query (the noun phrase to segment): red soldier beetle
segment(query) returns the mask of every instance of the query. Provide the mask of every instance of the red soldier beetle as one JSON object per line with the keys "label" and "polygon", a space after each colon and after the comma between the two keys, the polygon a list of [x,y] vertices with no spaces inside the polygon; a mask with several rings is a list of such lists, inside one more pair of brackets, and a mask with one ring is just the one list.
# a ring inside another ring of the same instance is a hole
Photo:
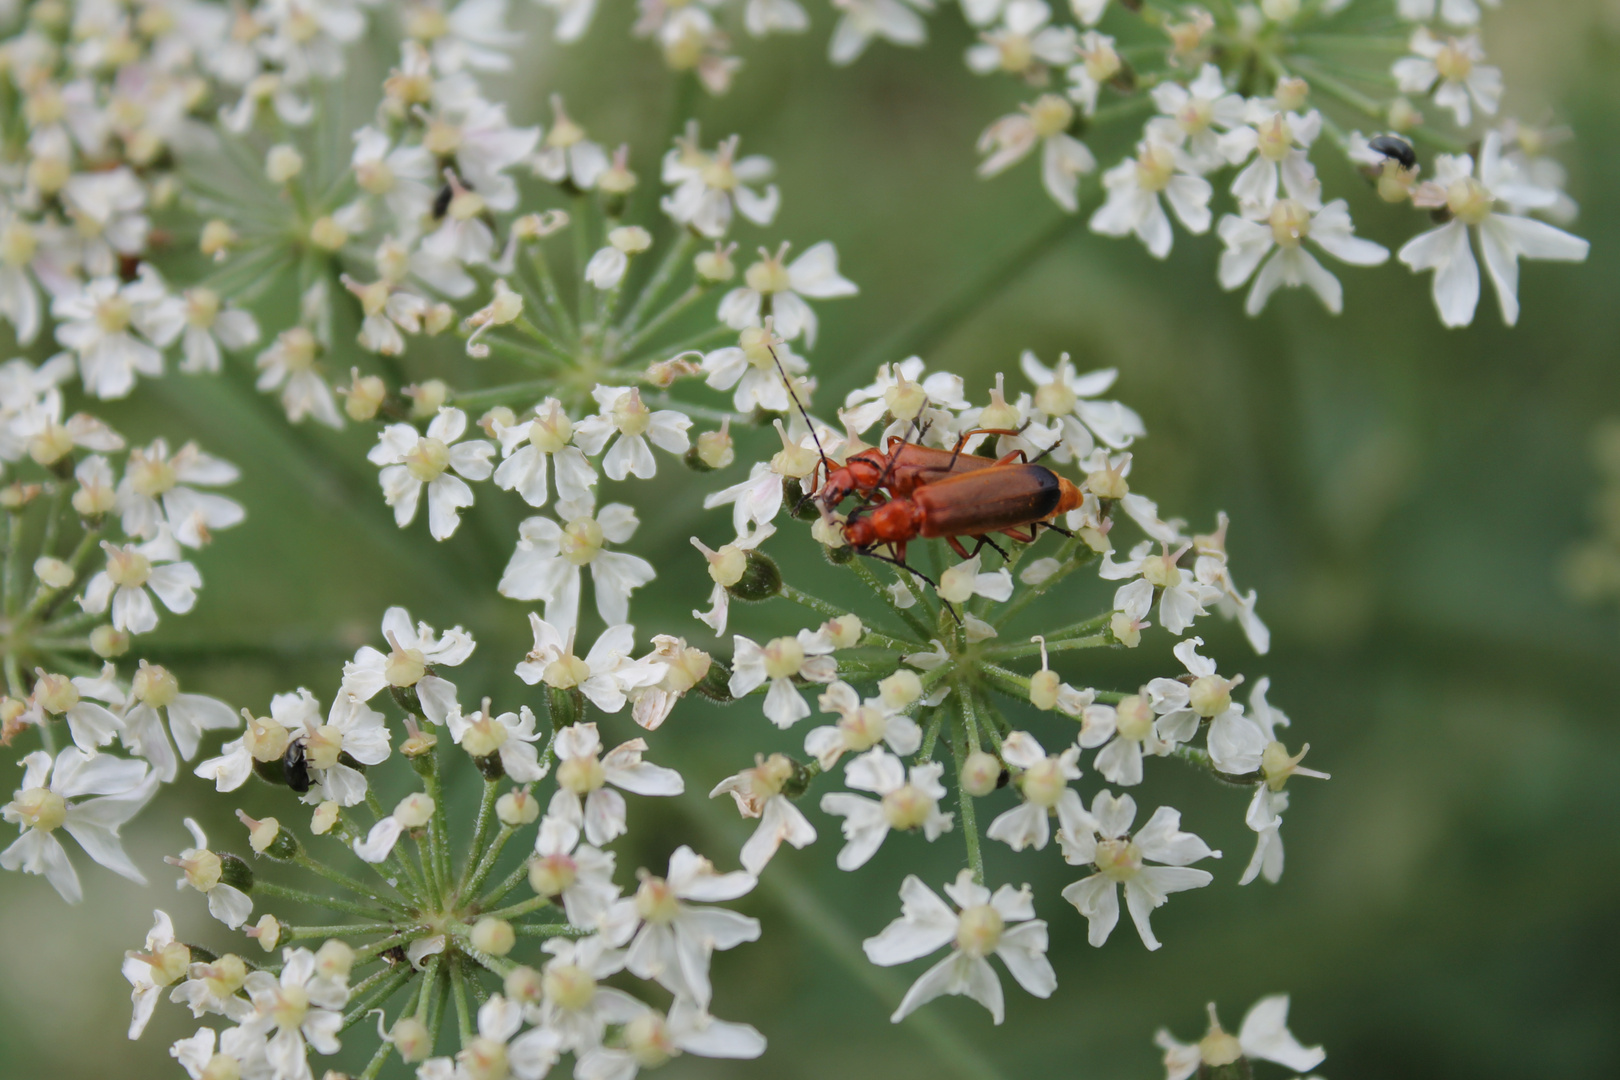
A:
{"label": "red soldier beetle", "polygon": [[964,559],[972,557],[959,538],[976,537],[980,546],[995,546],[988,534],[999,532],[1021,542],[1032,542],[1040,526],[1057,529],[1051,520],[1080,506],[1084,497],[1075,485],[1042,465],[1014,463],[953,475],[917,486],[909,497],[895,497],[886,502],[856,511],[844,527],[844,539],[856,551],[869,555],[879,545],[893,546],[897,563],[905,565],[906,544],[912,540],[942,538]]}
{"label": "red soldier beetle", "polygon": [[1021,449],[997,459],[963,453],[962,448],[973,435],[984,434],[1017,437],[1022,430],[980,428],[963,432],[952,450],[924,446],[897,435],[889,438],[887,452],[871,448],[850,456],[842,467],[830,472],[815,497],[824,510],[831,510],[851,494],[872,495],[883,488],[892,497],[909,498],[917,487],[953,476],[1012,463],[1026,457]]}

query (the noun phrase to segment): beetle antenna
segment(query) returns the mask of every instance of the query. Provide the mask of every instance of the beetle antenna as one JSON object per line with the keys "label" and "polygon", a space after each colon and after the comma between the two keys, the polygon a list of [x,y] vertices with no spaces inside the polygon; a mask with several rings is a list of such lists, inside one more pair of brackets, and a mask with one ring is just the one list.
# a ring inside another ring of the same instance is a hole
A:
{"label": "beetle antenna", "polygon": [[[793,383],[768,337],[766,347],[770,354],[787,391],[797,410],[806,424],[814,442],[819,455],[824,475],[830,475],[832,466],[820,442],[815,426],[803,404],[797,396]],[[768,330],[768,334],[774,333]]]}

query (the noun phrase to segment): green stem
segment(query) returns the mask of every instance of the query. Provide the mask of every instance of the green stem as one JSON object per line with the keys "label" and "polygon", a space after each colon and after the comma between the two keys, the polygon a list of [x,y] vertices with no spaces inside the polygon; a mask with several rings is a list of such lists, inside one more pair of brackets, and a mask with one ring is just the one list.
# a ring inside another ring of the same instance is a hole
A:
{"label": "green stem", "polygon": [[635,349],[645,342],[671,321],[704,296],[708,290],[702,284],[693,284],[678,298],[648,321],[641,330],[629,336],[618,349],[620,357],[631,355]]}
{"label": "green stem", "polygon": [[345,912],[364,918],[376,920],[390,918],[391,914],[334,896],[317,894],[267,881],[257,880],[252,888],[255,894],[265,895]]}
{"label": "green stem", "polygon": [[544,908],[552,904],[549,898],[542,896],[537,896],[500,909],[486,912],[485,916],[511,920]]}
{"label": "green stem", "polygon": [[578,938],[588,936],[595,931],[588,927],[577,927],[567,924],[549,923],[545,924],[518,924],[513,927],[517,935],[547,938],[556,937]]}
{"label": "green stem", "polygon": [[932,760],[934,748],[943,722],[945,710],[940,707],[935,707],[927,725],[917,758],[918,762],[927,762]]}
{"label": "green stem", "polygon": [[[1090,648],[1108,647],[1114,642],[1111,634],[1105,632],[1094,636],[1070,638],[1046,643],[1045,648],[1048,653]],[[1029,644],[993,647],[985,650],[984,655],[1006,660],[1037,655],[1043,646],[1033,643]]]}
{"label": "green stem", "polygon": [[506,878],[499,883],[480,899],[477,906],[481,909],[491,903],[497,902],[507,895],[522,882],[527,879],[529,862],[525,860],[523,864],[519,866]]}
{"label": "green stem", "polygon": [[370,1011],[389,999],[396,991],[413,977],[416,973],[409,963],[406,962],[380,973],[383,977],[371,992],[344,1014],[342,1026],[345,1030],[366,1016]]}
{"label": "green stem", "polygon": [[577,328],[561,297],[543,248],[543,240],[536,239],[530,247],[530,259],[539,281],[546,307],[550,310],[564,336],[577,338]]}
{"label": "green stem", "polygon": [[457,1016],[460,1040],[464,1048],[471,1042],[473,1029],[471,1021],[468,997],[464,974],[459,957],[453,957],[448,961]]}
{"label": "green stem", "polygon": [[357,895],[368,897],[387,907],[392,908],[403,914],[409,914],[410,908],[406,903],[398,899],[373,892],[368,886],[356,879],[316,861],[303,851],[299,851],[292,857],[295,863]]}
{"label": "green stem", "polygon": [[383,922],[359,923],[307,926],[283,926],[281,933],[283,940],[299,940],[311,938],[323,938],[366,935],[377,933],[394,933],[397,929],[396,924]]}
{"label": "green stem", "polygon": [[[984,885],[984,867],[973,797],[966,792],[958,781],[958,804],[967,858],[975,883]],[[958,732],[951,748],[959,771],[967,756],[968,731],[972,729],[972,721],[968,719],[972,708],[963,694],[959,699],[960,710],[964,719],[965,732]]]}
{"label": "green stem", "polygon": [[1077,538],[1067,540],[1057,555],[1061,565],[1053,574],[1036,585],[1030,586],[1009,604],[993,623],[998,629],[1004,626],[1027,606],[1076,570],[1088,564],[1098,556],[1087,547],[1083,555],[1077,555],[1082,542]]}
{"label": "green stem", "polygon": [[488,850],[457,894],[462,897],[473,895],[480,888],[495,864],[505,845],[516,831],[513,827],[503,824]]}
{"label": "green stem", "polygon": [[486,779],[475,823],[475,829],[467,860],[463,869],[463,876],[455,891],[457,897],[465,896],[468,892],[468,883],[477,863],[481,860],[484,853],[483,849],[490,822],[494,815],[493,811],[499,788],[499,781]]}
{"label": "green stem", "polygon": [[[831,603],[805,593],[784,582],[779,595],[783,598],[832,619],[840,618],[849,613]],[[862,644],[903,652],[908,652],[918,648],[921,643],[903,641],[865,627],[863,622]]]}
{"label": "green stem", "polygon": [[527,401],[547,392],[556,386],[555,378],[549,378],[469,391],[463,391],[453,394],[451,400],[456,405],[470,411],[485,407]]}
{"label": "green stem", "polygon": [[633,335],[647,309],[657,300],[677,269],[690,255],[697,241],[691,230],[682,227],[680,234],[650,278],[620,324],[621,335],[628,337]]}
{"label": "green stem", "polygon": [[870,589],[884,600],[895,614],[919,635],[919,642],[929,641],[934,635],[930,628],[907,609],[901,608],[885,586],[867,564],[858,557],[845,565]]}

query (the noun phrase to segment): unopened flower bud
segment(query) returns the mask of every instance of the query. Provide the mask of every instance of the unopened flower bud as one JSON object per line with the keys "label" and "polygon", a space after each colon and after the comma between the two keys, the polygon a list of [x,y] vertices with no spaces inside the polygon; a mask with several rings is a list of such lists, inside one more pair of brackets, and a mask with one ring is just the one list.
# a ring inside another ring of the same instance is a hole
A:
{"label": "unopened flower bud", "polygon": [[405,388],[403,393],[412,400],[411,416],[415,419],[429,419],[436,416],[439,410],[449,398],[449,387],[442,380],[428,379],[419,384]]}
{"label": "unopened flower bud", "polygon": [[497,800],[495,809],[498,818],[506,827],[515,828],[532,823],[538,819],[540,809],[538,801],[527,790],[519,789],[504,794]]}
{"label": "unopened flower bud", "polygon": [[897,711],[903,709],[919,699],[922,695],[923,689],[920,678],[913,670],[901,668],[878,683],[878,688],[881,701],[889,709]]}
{"label": "unopened flower bud", "polygon": [[340,811],[340,805],[336,802],[329,799],[319,804],[312,815],[311,826],[311,831],[317,835],[323,835],[331,831],[337,823]]}
{"label": "unopened flower bud", "polygon": [[982,751],[975,751],[970,753],[964,761],[960,773],[960,784],[963,792],[974,797],[982,797],[988,795],[996,789],[1000,780],[1002,769],[1000,761],[992,754]]}
{"label": "unopened flower bud", "polygon": [[309,237],[312,244],[316,247],[326,251],[337,251],[349,240],[349,232],[329,214],[316,220],[311,227]]}
{"label": "unopened flower bud", "polygon": [[489,916],[478,919],[471,932],[470,939],[474,947],[493,956],[504,956],[515,946],[515,932],[510,923],[503,919]]}
{"label": "unopened flower bud", "polygon": [[1049,669],[1042,669],[1030,677],[1029,699],[1032,705],[1044,711],[1049,711],[1055,708],[1061,681],[1057,673]]}
{"label": "unopened flower bud", "polygon": [[74,571],[62,560],[48,556],[42,556],[36,560],[33,566],[34,573],[41,583],[53,589],[61,589],[70,586],[75,579]]}
{"label": "unopened flower bud", "polygon": [[329,978],[346,980],[350,975],[355,958],[355,953],[352,947],[339,939],[329,939],[321,945],[315,954],[316,968],[317,974]]}
{"label": "unopened flower bud", "polygon": [[128,632],[118,630],[110,625],[103,625],[95,628],[90,635],[91,650],[99,657],[109,659],[124,655],[130,647],[131,637]]}
{"label": "unopened flower bud", "polygon": [[715,470],[726,468],[735,461],[734,443],[727,426],[723,426],[721,429],[702,433],[697,436],[691,453],[706,469]]}
{"label": "unopened flower bud", "polygon": [[528,1005],[538,1004],[543,998],[543,982],[540,973],[531,967],[520,965],[512,969],[505,977],[503,987],[506,997],[511,1000]]}
{"label": "unopened flower bud", "polygon": [[415,1063],[426,1059],[431,1053],[434,1040],[425,1023],[414,1016],[404,1016],[396,1021],[389,1036],[402,1060],[408,1063]]}
{"label": "unopened flower bud", "polygon": [[864,631],[863,625],[859,617],[853,614],[846,614],[825,622],[822,628],[834,649],[844,649],[853,648],[859,641]]}
{"label": "unopened flower bud", "polygon": [[373,375],[362,376],[357,367],[351,370],[351,386],[339,392],[344,396],[344,407],[348,417],[357,422],[365,422],[374,418],[387,396],[386,384],[380,377]]}
{"label": "unopened flower bud", "polygon": [[267,913],[261,917],[254,926],[243,931],[250,937],[256,939],[261,949],[267,953],[273,953],[278,946],[281,930],[281,926],[278,920],[272,915]]}
{"label": "unopened flower bud", "polygon": [[297,149],[288,144],[278,144],[270,149],[266,158],[266,176],[274,183],[283,185],[298,175],[304,167],[304,159]]}

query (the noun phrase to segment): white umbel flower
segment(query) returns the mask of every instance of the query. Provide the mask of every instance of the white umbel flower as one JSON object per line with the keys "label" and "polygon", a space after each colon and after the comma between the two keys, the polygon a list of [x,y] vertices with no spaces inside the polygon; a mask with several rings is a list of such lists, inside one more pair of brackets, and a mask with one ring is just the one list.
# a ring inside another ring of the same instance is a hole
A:
{"label": "white umbel flower", "polygon": [[558,503],[558,510],[566,525],[540,516],[528,518],[520,525],[519,540],[497,588],[502,595],[512,599],[545,602],[544,620],[564,634],[577,624],[582,585],[582,567],[590,566],[598,613],[609,626],[628,623],[630,593],[655,578],[653,565],[641,557],[605,549],[605,544],[628,542],[639,524],[633,510],[625,504],[609,503],[596,514],[588,502],[578,504]]}
{"label": "white umbel flower", "polygon": [[603,712],[614,713],[623,708],[631,692],[656,684],[664,677],[666,665],[644,659],[633,659],[634,627],[626,624],[609,627],[596,641],[583,659],[575,655],[572,629],[567,636],[532,612],[529,617],[534,646],[514,670],[526,684],[534,685],[540,682],[559,690],[577,689]]}
{"label": "white umbel flower", "polygon": [[939,810],[939,803],[947,794],[940,780],[945,766],[937,761],[913,767],[908,772],[901,759],[877,747],[851,761],[845,771],[846,782],[850,788],[871,792],[879,797],[877,801],[847,792],[824,793],[820,803],[821,812],[844,818],[842,829],[846,843],[837,856],[838,868],[848,871],[855,870],[870,860],[891,830],[921,830],[930,842],[952,828],[953,815]]}
{"label": "white umbel flower", "polygon": [[1039,143],[1042,152],[1041,167],[1042,182],[1047,192],[1058,205],[1070,213],[1078,211],[1078,178],[1095,170],[1097,161],[1086,145],[1067,133],[1074,119],[1074,106],[1056,94],[1045,94],[1032,103],[1022,106],[1022,111],[1005,116],[992,123],[980,136],[976,149],[984,158],[978,168],[979,176],[986,177],[997,175],[1028,156]]}
{"label": "white umbel flower", "polygon": [[1306,1048],[1289,1032],[1286,1025],[1289,1000],[1288,995],[1272,995],[1258,1001],[1246,1014],[1237,1037],[1230,1035],[1221,1028],[1214,1002],[1208,1005],[1210,1024],[1204,1039],[1192,1044],[1179,1043],[1165,1028],[1155,1033],[1155,1042],[1163,1049],[1167,1080],[1188,1080],[1206,1066],[1213,1068],[1230,1065],[1241,1059],[1272,1061],[1299,1073],[1306,1073],[1326,1059],[1321,1047]]}
{"label": "white umbel flower", "polygon": [[829,683],[836,677],[837,664],[830,654],[834,651],[833,645],[820,631],[800,630],[796,637],[775,638],[762,646],[741,635],[734,635],[733,669],[729,682],[729,690],[733,697],[743,697],[769,681],[770,685],[763,707],[765,715],[773,724],[784,729],[810,715],[810,708],[793,684],[795,676],[815,683]]}
{"label": "white umbel flower", "polygon": [[1089,219],[1090,230],[1105,235],[1121,237],[1134,233],[1154,258],[1167,258],[1173,245],[1173,233],[1162,202],[1166,202],[1189,233],[1201,234],[1207,231],[1212,220],[1208,204],[1213,192],[1208,182],[1199,176],[1183,152],[1152,138],[1139,144],[1137,156],[1125,160],[1105,173],[1102,181],[1108,193],[1107,202]]}
{"label": "white umbel flower", "polygon": [[759,757],[756,765],[721,781],[710,793],[710,798],[730,793],[743,817],[758,819],[759,825],[740,851],[740,861],[749,874],[759,875],[784,842],[800,850],[817,839],[816,831],[785,790],[799,772],[794,763],[783,754],[773,754],[769,758]]}
{"label": "white umbel flower", "polygon": [[526,705],[517,712],[492,714],[486,698],[480,710],[470,716],[463,716],[458,705],[443,719],[453,741],[477,760],[497,756],[503,774],[518,784],[532,783],[543,778],[547,770],[539,762],[539,753],[534,744],[542,735],[536,729],[536,717]]}
{"label": "white umbel flower", "polygon": [[1338,199],[1313,213],[1300,201],[1285,197],[1264,209],[1264,216],[1254,220],[1229,214],[1223,217],[1217,230],[1226,248],[1221,257],[1218,275],[1223,289],[1236,290],[1253,276],[1254,282],[1244,309],[1251,317],[1260,313],[1277,287],[1310,286],[1331,314],[1340,314],[1343,307],[1342,286],[1303,246],[1305,239],[1342,262],[1358,266],[1380,266],[1390,257],[1386,247],[1355,236],[1346,201]]}
{"label": "white umbel flower", "polygon": [[1231,691],[1242,682],[1242,675],[1228,681],[1217,674],[1216,662],[1196,652],[1204,641],[1196,636],[1179,642],[1172,651],[1191,675],[1190,682],[1167,678],[1154,678],[1147,686],[1150,703],[1159,716],[1154,729],[1160,738],[1174,745],[1189,742],[1195,737],[1202,722],[1208,722],[1207,745],[1212,762],[1220,771],[1237,776],[1257,770],[1268,739],[1257,723],[1244,715],[1244,707],[1232,700]]}
{"label": "white umbel flower", "polygon": [[727,138],[711,153],[700,148],[696,123],[689,123],[685,136],[676,138],[676,147],[666,152],[662,166],[662,181],[675,189],[660,200],[660,207],[671,219],[710,239],[720,239],[729,229],[734,211],[758,225],[770,225],[781,201],[779,190],[773,183],[758,191],[755,186],[767,180],[775,170],[771,159],[758,155],[737,158],[738,135]]}
{"label": "white umbel flower", "polygon": [[616,902],[604,920],[605,935],[617,943],[628,943],[625,967],[640,978],[656,980],[667,989],[706,1010],[713,994],[708,970],[712,954],[760,938],[759,920],[722,908],[698,905],[733,900],[751,891],[758,882],[754,875],[741,871],[722,873],[684,844],[672,852],[666,877],[644,874],[636,894]]}
{"label": "white umbel flower", "polygon": [[836,65],[849,65],[862,54],[875,37],[900,46],[917,47],[926,41],[926,25],[919,11],[930,13],[935,9],[933,0],[834,0],[833,6],[842,13],[829,41],[829,59]]}
{"label": "white umbel flower", "polygon": [[[1437,14],[1442,21],[1454,26],[1476,26],[1481,18],[1480,0],[1397,0],[1397,12],[1401,18],[1413,21],[1426,22],[1433,20]],[[1497,7],[1501,0],[1483,0],[1490,7]]]}
{"label": "white umbel flower", "polygon": [[[1116,798],[1107,789],[1096,794],[1084,831],[1064,829],[1059,836],[1065,859],[1072,865],[1092,864],[1097,872],[1064,888],[1062,895],[1088,919],[1090,944],[1099,947],[1104,944],[1119,919],[1118,886],[1124,886],[1126,903],[1144,945],[1150,950],[1161,948],[1149,924],[1152,910],[1165,902],[1169,894],[1210,884],[1213,875],[1187,865],[1207,857],[1221,857],[1196,836],[1179,830],[1180,814],[1170,807],[1159,807],[1144,827],[1133,834],[1129,831],[1136,815],[1136,804],[1128,793]],[[1146,860],[1166,865],[1146,866]]]}
{"label": "white umbel flower", "polygon": [[1183,147],[1188,159],[1200,173],[1212,172],[1232,162],[1220,136],[1242,126],[1245,121],[1247,104],[1242,95],[1228,91],[1220,69],[1212,64],[1204,64],[1195,80],[1184,86],[1176,82],[1164,82],[1153,88],[1152,97],[1158,110],[1169,122],[1155,127],[1155,131],[1169,143]]}
{"label": "white umbel flower", "polygon": [[897,1023],[918,1007],[940,996],[966,994],[985,1006],[999,1025],[1005,1016],[1001,983],[987,959],[992,954],[999,956],[1017,982],[1028,992],[1044,999],[1055,991],[1057,978],[1046,956],[1048,941],[1046,922],[1035,918],[1029,887],[1000,886],[994,893],[973,881],[971,870],[965,869],[944,889],[960,910],[955,912],[914,875],[907,875],[901,886],[902,914],[878,935],[863,942],[864,951],[873,964],[891,966],[917,959],[949,944],[952,951],[915,981],[890,1019]]}
{"label": "white umbel flower", "polygon": [[352,660],[344,665],[342,692],[366,702],[386,688],[414,688],[426,716],[430,719],[448,712],[455,702],[456,687],[437,673],[438,668],[458,666],[469,658],[476,646],[473,636],[458,625],[440,634],[424,622],[413,622],[407,609],[394,605],[385,612],[381,625],[383,635],[391,650],[386,654],[369,645],[360,647]]}
{"label": "white umbel flower", "polygon": [[552,746],[557,759],[556,776],[558,787],[548,808],[548,815],[577,834],[582,831],[588,842],[599,848],[627,831],[625,800],[617,789],[645,796],[674,796],[684,792],[684,781],[678,772],[643,761],[641,756],[647,747],[643,739],[631,739],[603,756],[601,739],[594,723],[577,723],[558,732]]}
{"label": "white umbel flower", "polygon": [[675,410],[652,411],[642,402],[639,389],[632,387],[598,385],[591,391],[600,408],[597,415],[585,418],[573,426],[575,444],[587,455],[596,456],[613,439],[613,445],[602,458],[602,469],[610,479],[623,480],[628,474],[647,480],[656,475],[657,465],[648,443],[674,454],[685,453],[690,444],[687,432],[692,423],[691,418]]}
{"label": "white umbel flower", "polygon": [[1078,793],[1068,783],[1082,774],[1078,764],[1080,747],[1072,744],[1057,755],[1048,755],[1037,741],[1026,732],[1014,731],[1003,742],[1001,756],[1008,766],[1017,770],[1016,782],[1022,797],[1020,805],[999,815],[985,832],[987,837],[1005,842],[1016,852],[1030,846],[1040,851],[1050,839],[1050,815],[1058,815],[1060,829],[1071,831],[1085,821],[1083,804]]}
{"label": "white umbel flower", "polygon": [[[623,1032],[624,1048],[599,1047],[581,1056],[575,1068],[577,1080],[632,1080],[643,1066],[651,1068],[683,1053],[718,1059],[752,1059],[762,1055],[766,1047],[766,1038],[750,1025],[716,1019],[685,998],[677,998],[666,1015],[644,1005],[624,1024]],[[762,0],[751,0],[749,11]]]}
{"label": "white umbel flower", "polygon": [[458,442],[467,429],[467,416],[460,408],[441,408],[423,435],[409,424],[390,424],[379,436],[378,444],[367,455],[372,463],[383,467],[378,477],[387,502],[394,510],[397,525],[403,528],[414,520],[422,491],[426,486],[430,533],[436,541],[449,538],[459,525],[459,509],[473,505],[473,492],[461,477],[478,482],[490,478],[495,445],[482,439]]}
{"label": "white umbel flower", "polygon": [[561,899],[564,911],[571,925],[591,928],[619,896],[620,891],[613,881],[615,855],[581,842],[581,831],[578,826],[564,819],[548,815],[542,819],[535,843],[535,859],[530,862],[529,882],[539,895]]}
{"label": "white umbel flower", "polygon": [[250,917],[253,907],[252,900],[246,893],[222,879],[223,865],[221,857],[210,849],[206,835],[195,820],[188,817],[183,820],[194,841],[194,847],[183,850],[179,856],[167,856],[164,861],[182,870],[182,875],[176,882],[178,889],[189,886],[206,895],[210,914],[231,929],[238,929]]}
{"label": "white umbel flower", "polygon": [[494,473],[494,481],[502,490],[516,490],[529,506],[544,507],[548,498],[548,462],[555,466],[555,483],[559,500],[574,502],[591,499],[590,490],[597,482],[597,474],[579,446],[574,444],[575,427],[558,399],[549,398],[535,406],[533,419],[521,419],[513,424],[496,424],[494,430],[501,447],[502,461]]}
{"label": "white umbel flower", "polygon": [[121,759],[68,747],[53,758],[42,750],[30,753],[21,760],[24,771],[21,785],[0,812],[5,821],[19,826],[23,834],[0,854],[0,868],[45,876],[67,902],[76,903],[83,899],[79,879],[56,832],[65,829],[94,861],[135,882],[145,884],[144,877],[121,847],[119,831],[157,792],[158,782],[144,762]]}
{"label": "white umbel flower", "polygon": [[153,539],[165,523],[179,544],[194,548],[204,545],[214,531],[239,524],[246,516],[241,504],[214,493],[196,490],[198,486],[209,487],[234,483],[239,477],[239,470],[229,462],[202,452],[195,443],[187,443],[171,456],[166,440],[159,438],[148,447],[131,449],[123,479],[118,486],[117,507],[127,536]]}
{"label": "white umbel flower", "polygon": [[718,311],[719,319],[735,331],[761,325],[766,314],[772,317],[775,332],[785,340],[796,340],[802,333],[807,347],[814,347],[817,330],[817,316],[805,299],[829,299],[855,295],[858,291],[857,285],[838,274],[836,247],[829,241],[822,241],[807,249],[790,263],[785,262],[789,245],[785,241],[774,255],[762,248],[761,259],[749,267],[745,274],[744,285],[729,292],[722,298]]}
{"label": "white umbel flower", "polygon": [[157,909],[154,913],[154,925],[146,936],[142,951],[127,951],[122,968],[123,975],[130,984],[133,1010],[128,1036],[131,1040],[138,1039],[152,1016],[161,990],[182,978],[190,966],[190,949],[175,940],[172,921],[165,912]]}
{"label": "white umbel flower", "polygon": [[200,575],[189,561],[180,561],[181,550],[165,526],[160,528],[156,537],[142,544],[116,545],[103,541],[102,546],[108,557],[106,568],[90,578],[78,602],[85,612],[96,614],[112,609],[112,623],[116,629],[138,634],[149,632],[157,626],[159,619],[148,589],[172,612],[183,615],[195,605],[195,592],[202,584]]}
{"label": "white umbel flower", "polygon": [[52,315],[59,320],[56,333],[58,341],[78,356],[84,389],[97,398],[120,398],[132,392],[137,374],[155,378],[163,373],[162,348],[180,334],[183,325],[168,325],[167,320],[150,329],[160,337],[150,338],[137,316],[167,298],[155,276],[144,276],[126,285],[111,277],[94,278],[74,292],[61,294],[52,303]]}
{"label": "white umbel flower", "polygon": [[[836,713],[840,718],[838,724],[814,728],[806,734],[805,751],[818,760],[823,770],[830,770],[844,752],[861,753],[885,743],[894,754],[904,756],[915,753],[920,745],[922,733],[919,725],[902,711],[910,702],[898,703],[883,696],[863,700],[853,686],[841,681],[834,681],[817,701],[822,713]],[[920,682],[914,688],[920,692]]]}
{"label": "white umbel flower", "polygon": [[1502,136],[1493,130],[1484,138],[1476,175],[1474,159],[1466,155],[1442,156],[1436,161],[1436,181],[1419,189],[1425,205],[1444,206],[1452,213],[1452,220],[1409,241],[1399,252],[1398,259],[1416,271],[1434,270],[1433,295],[1443,323],[1452,328],[1472,323],[1480,293],[1479,270],[1469,239],[1469,229],[1474,229],[1506,324],[1515,325],[1519,316],[1518,263],[1520,258],[1581,262],[1587,258],[1589,243],[1547,223],[1497,209],[1498,205],[1531,209],[1552,206],[1557,196],[1545,189],[1514,183],[1514,174],[1504,166]]}
{"label": "white umbel flower", "polygon": [[340,1048],[339,1035],[342,1025],[342,1009],[349,1001],[347,981],[318,973],[315,955],[309,949],[283,949],[284,964],[279,977],[264,970],[248,973],[244,986],[255,1008],[255,1015],[242,1026],[261,1035],[270,1035],[265,1053],[275,1080],[306,1080],[311,1075],[305,1044],[322,1054],[335,1054]]}
{"label": "white umbel flower", "polygon": [[1503,90],[1502,72],[1499,68],[1484,64],[1485,54],[1476,32],[1461,37],[1441,38],[1421,26],[1413,34],[1409,45],[1415,56],[1398,59],[1391,69],[1401,93],[1426,94],[1433,90],[1435,104],[1451,111],[1458,127],[1470,125],[1474,106],[1487,115],[1496,115]]}

